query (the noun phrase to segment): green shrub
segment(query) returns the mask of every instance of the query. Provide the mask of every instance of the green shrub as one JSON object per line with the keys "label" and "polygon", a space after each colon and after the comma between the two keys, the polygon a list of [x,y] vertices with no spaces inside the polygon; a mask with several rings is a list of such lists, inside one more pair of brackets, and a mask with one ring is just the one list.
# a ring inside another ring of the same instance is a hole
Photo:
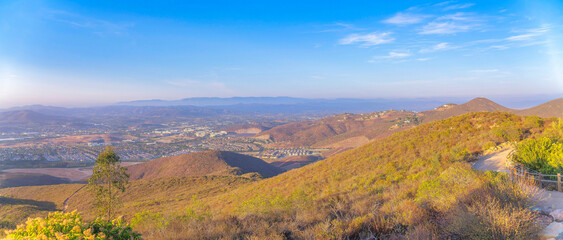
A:
{"label": "green shrub", "polygon": [[563,143],[558,143],[547,137],[543,137],[538,139],[527,139],[518,144],[516,148],[516,153],[513,160],[516,162],[521,163],[525,166],[533,170],[539,171],[546,174],[554,174],[561,173],[563,168]]}
{"label": "green shrub", "polygon": [[496,127],[493,130],[493,134],[498,137],[501,141],[506,142],[514,142],[519,141],[523,138],[522,130],[513,124],[509,122],[505,122],[500,124]]}
{"label": "green shrub", "polygon": [[54,212],[49,214],[45,219],[41,218],[29,218],[25,224],[19,225],[16,230],[7,231],[6,239],[67,239],[71,240],[80,239],[85,239],[92,240],[113,239],[120,240],[141,239],[140,234],[133,232],[131,228],[118,219],[112,221],[97,219],[90,223],[84,223],[80,214],[74,212],[68,213]]}
{"label": "green shrub", "polygon": [[141,235],[133,231],[131,227],[125,223],[121,218],[110,221],[97,218],[89,224],[89,228],[94,232],[92,233],[105,235],[107,239],[122,240],[126,240],[135,239],[133,240],[141,239]]}

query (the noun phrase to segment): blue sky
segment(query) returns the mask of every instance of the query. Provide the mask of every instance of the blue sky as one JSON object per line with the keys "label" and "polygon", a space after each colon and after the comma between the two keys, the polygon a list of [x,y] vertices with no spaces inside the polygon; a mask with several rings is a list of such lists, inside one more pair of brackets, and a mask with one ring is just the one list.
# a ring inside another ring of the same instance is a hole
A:
{"label": "blue sky", "polygon": [[107,1],[3,0],[0,4],[0,107],[34,104],[68,106],[97,105],[136,99],[178,99],[187,97],[284,96],[319,98],[369,98],[513,96],[558,95],[563,93],[563,3],[556,1],[286,1]]}

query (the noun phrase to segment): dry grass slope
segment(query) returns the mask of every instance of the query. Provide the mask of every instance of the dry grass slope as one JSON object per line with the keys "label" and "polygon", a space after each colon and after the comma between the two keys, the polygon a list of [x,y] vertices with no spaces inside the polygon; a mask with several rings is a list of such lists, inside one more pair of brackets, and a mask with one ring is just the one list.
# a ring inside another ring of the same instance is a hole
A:
{"label": "dry grass slope", "polygon": [[524,116],[537,116],[546,118],[547,117],[554,117],[563,118],[563,98],[559,98],[537,106],[530,108],[522,110],[514,110],[513,112],[516,114]]}
{"label": "dry grass slope", "polygon": [[[229,176],[168,178],[152,178],[134,181],[123,197],[122,213],[128,216],[138,213],[133,219],[137,230],[142,232],[146,239],[358,239],[371,237],[386,239],[534,239],[539,229],[534,222],[534,214],[528,208],[529,202],[525,193],[502,174],[482,173],[472,170],[468,163],[480,152],[500,143],[534,137],[542,133],[552,120],[548,119],[537,125],[528,124],[529,119],[506,113],[489,113],[472,113],[426,124],[376,140],[359,148],[338,154],[330,158],[266,179],[254,181],[246,178]],[[90,215],[90,195],[85,191],[74,196],[68,207]]]}
{"label": "dry grass slope", "polygon": [[212,212],[211,217],[200,219],[182,219],[161,217],[169,224],[162,230],[148,226],[141,228],[147,237],[153,239],[167,238],[178,239],[182,236],[197,239],[233,238],[242,239],[355,239],[373,236],[380,238],[406,239],[507,239],[534,239],[539,229],[534,220],[534,213],[528,210],[529,202],[527,194],[501,174],[488,173],[484,174],[472,170],[468,162],[485,149],[509,140],[533,137],[542,132],[550,120],[537,127],[528,127],[526,118],[504,113],[489,113],[472,113],[422,125],[413,129],[397,133],[387,138],[374,141],[361,147],[277,176],[241,186],[222,195],[210,198],[200,198]]}
{"label": "dry grass slope", "polygon": [[282,172],[282,170],[267,163],[260,159],[245,155],[231,152],[219,151],[205,151],[192,153],[171,157],[164,157],[128,167],[128,172],[132,180],[151,178],[170,177],[195,176],[210,175],[239,175],[256,172],[263,177],[272,177]]}
{"label": "dry grass slope", "polygon": [[[185,211],[185,209],[191,205],[194,198],[213,198],[241,185],[247,184],[253,181],[247,178],[236,176],[185,176],[183,177],[168,177],[131,181],[127,189],[121,196],[122,204],[117,214],[122,215],[129,219],[135,214],[143,211],[160,212],[168,214]],[[94,218],[96,214],[92,209],[92,196],[90,192],[85,189],[80,191],[69,200],[68,205],[68,210],[77,210],[83,214],[88,219]]]}
{"label": "dry grass slope", "polygon": [[[335,148],[353,148],[364,144],[368,141],[377,138],[388,136],[395,132],[415,126],[415,122],[406,122],[402,121],[413,117],[414,113],[402,111],[387,111],[364,114],[345,114],[329,117],[314,121],[295,122],[275,127],[269,130],[264,131],[257,135],[257,138],[266,138],[275,142],[271,146],[280,147],[297,147],[308,146],[322,148],[326,147]],[[399,124],[396,128],[393,126]]]}
{"label": "dry grass slope", "polygon": [[5,228],[13,228],[18,224],[23,222],[29,217],[46,216],[48,212],[53,211],[62,210],[65,199],[82,186],[82,184],[63,184],[61,185],[34,186],[7,188],[0,189],[0,229]]}
{"label": "dry grass slope", "polygon": [[488,99],[484,98],[476,98],[464,104],[457,105],[455,104],[450,104],[431,110],[422,112],[420,115],[422,116],[424,122],[428,122],[445,119],[450,117],[462,115],[471,112],[493,112],[498,111],[507,112],[511,110]]}

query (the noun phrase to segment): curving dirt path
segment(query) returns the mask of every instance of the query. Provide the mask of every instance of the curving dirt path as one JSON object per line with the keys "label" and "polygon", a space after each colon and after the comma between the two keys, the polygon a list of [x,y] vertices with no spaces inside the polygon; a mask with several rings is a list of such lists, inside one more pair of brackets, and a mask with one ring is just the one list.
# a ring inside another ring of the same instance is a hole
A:
{"label": "curving dirt path", "polygon": [[[514,149],[510,148],[505,149],[505,150],[495,153],[485,155],[481,156],[478,160],[473,163],[473,168],[477,170],[486,171],[493,171],[508,172],[508,168],[506,166],[506,161],[508,154]],[[563,192],[541,190],[534,198],[535,205],[543,211],[548,213],[556,209],[563,209]]]}
{"label": "curving dirt path", "polygon": [[510,148],[505,149],[499,152],[489,154],[481,156],[478,160],[473,163],[473,168],[477,170],[484,171],[497,171],[504,172],[508,173],[508,169],[506,166],[506,160],[508,156],[508,154],[514,149]]}
{"label": "curving dirt path", "polygon": [[65,200],[63,204],[63,209],[61,210],[65,213],[68,207],[68,201],[77,193],[82,189],[86,187],[87,185],[88,184],[84,184],[83,186],[78,189],[67,198]]}

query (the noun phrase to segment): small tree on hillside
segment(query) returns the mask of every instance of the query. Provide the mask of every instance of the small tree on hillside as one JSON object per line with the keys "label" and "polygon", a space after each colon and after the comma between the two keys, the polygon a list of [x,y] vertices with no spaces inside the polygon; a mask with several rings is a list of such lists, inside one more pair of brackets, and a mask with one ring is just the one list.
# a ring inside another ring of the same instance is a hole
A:
{"label": "small tree on hillside", "polygon": [[120,166],[119,162],[120,160],[119,156],[113,151],[113,148],[108,146],[105,151],[98,156],[93,169],[93,175],[88,180],[89,189],[95,196],[95,206],[99,211],[99,215],[102,216],[107,215],[108,219],[112,219],[112,215],[115,211],[115,208],[120,204],[118,197],[120,192],[124,192],[128,183],[129,176],[126,172],[126,168]]}

